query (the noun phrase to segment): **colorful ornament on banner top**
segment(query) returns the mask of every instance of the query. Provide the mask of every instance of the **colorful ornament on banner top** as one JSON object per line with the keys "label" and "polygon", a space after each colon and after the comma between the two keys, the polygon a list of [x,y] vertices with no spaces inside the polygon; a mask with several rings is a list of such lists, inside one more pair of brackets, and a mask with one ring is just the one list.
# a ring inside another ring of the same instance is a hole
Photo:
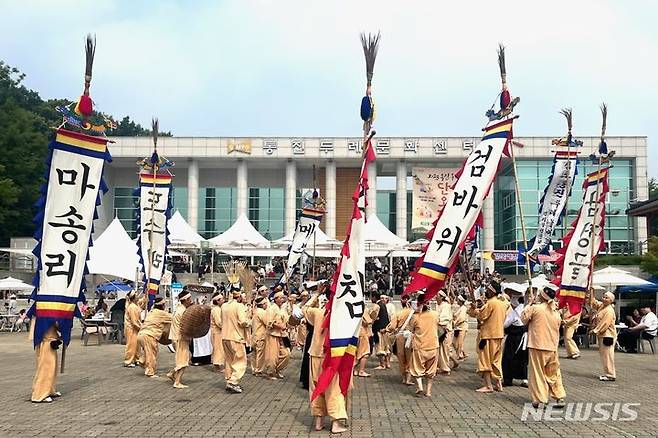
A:
{"label": "colorful ornament on banner top", "polygon": [[38,345],[47,331],[56,323],[65,345],[69,343],[74,317],[81,317],[77,303],[83,301],[86,287],[84,277],[88,272],[86,263],[89,258],[89,247],[93,245],[92,238],[94,228],[93,221],[98,218],[97,209],[101,202],[101,194],[107,192],[108,188],[103,178],[104,163],[112,161],[107,146],[110,140],[105,137],[105,131],[115,126],[109,119],[97,120],[93,110],[94,104],[89,94],[96,43],[94,37],[87,35],[85,49],[85,81],[84,90],[73,111],[66,112],[58,108],[59,112],[64,114],[62,122],[54,131],[54,137],[49,145],[46,160],[45,182],[40,189],[40,197],[36,204],[38,212],[34,220],[36,225],[35,238],[38,242],[33,251],[37,259],[37,268],[33,283],[35,287],[31,298],[34,302],[27,314],[35,317],[34,346]]}
{"label": "colorful ornament on banner top", "polygon": [[83,92],[77,101],[67,106],[61,105],[55,107],[56,111],[62,114],[63,119],[62,128],[65,124],[78,129],[83,133],[95,136],[106,136],[107,131],[118,128],[116,122],[110,117],[102,113],[94,111],[95,102],[92,99],[89,92],[92,78],[92,68],[95,55],[96,43],[95,36],[87,35],[85,49],[86,57],[86,61]]}
{"label": "colorful ornament on banner top", "polygon": [[[458,256],[463,250],[468,240],[474,239],[477,226],[483,226],[482,207],[484,200],[489,193],[501,165],[502,155],[512,156],[511,146],[522,146],[513,141],[513,121],[518,117],[513,114],[514,107],[520,102],[520,97],[512,98],[507,83],[504,46],[498,45],[498,62],[501,80],[501,91],[492,106],[485,114],[488,119],[480,143],[473,149],[456,174],[448,201],[439,213],[426,237],[430,241],[417,261],[410,283],[404,291],[405,295],[424,290],[423,300],[431,300],[445,284],[446,279],[456,271],[458,263]],[[495,110],[496,102],[501,108]]]}
{"label": "colorful ornament on banner top", "polygon": [[175,166],[174,162],[158,154],[157,147],[159,131],[159,119],[153,118],[152,123],[153,153],[137,162],[140,170],[139,175],[139,186],[134,193],[140,200],[135,217],[138,240],[138,253],[144,285],[143,292],[148,296],[149,308],[158,294],[170,242],[168,224],[173,207],[173,187],[172,183],[173,175],[169,169]]}

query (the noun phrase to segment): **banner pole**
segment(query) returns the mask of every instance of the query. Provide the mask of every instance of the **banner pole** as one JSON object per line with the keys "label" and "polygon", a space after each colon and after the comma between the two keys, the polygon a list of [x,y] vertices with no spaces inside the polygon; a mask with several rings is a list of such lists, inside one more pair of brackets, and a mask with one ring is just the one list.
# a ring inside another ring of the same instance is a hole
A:
{"label": "banner pole", "polygon": [[510,154],[512,161],[514,173],[515,188],[521,226],[523,242],[526,254],[525,255],[525,268],[528,280],[528,284],[530,289],[532,288],[532,275],[529,258],[527,253],[528,249],[528,244],[523,210],[522,206],[517,167],[514,151],[514,146],[510,141],[509,148]]}

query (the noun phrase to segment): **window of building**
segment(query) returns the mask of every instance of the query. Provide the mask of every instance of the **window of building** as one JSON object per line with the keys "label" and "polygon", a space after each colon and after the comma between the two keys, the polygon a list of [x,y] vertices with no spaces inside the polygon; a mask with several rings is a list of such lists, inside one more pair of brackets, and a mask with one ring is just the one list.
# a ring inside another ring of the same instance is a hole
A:
{"label": "window of building", "polygon": [[121,222],[123,226],[132,239],[136,237],[136,227],[135,218],[136,212],[139,202],[139,197],[134,194],[135,188],[129,187],[114,187],[114,214]]}
{"label": "window of building", "polygon": [[237,192],[235,187],[208,187],[199,189],[199,212],[197,225],[199,234],[208,239],[216,236],[224,232],[234,223],[237,218]]}
{"label": "window of building", "polygon": [[285,208],[285,197],[284,188],[249,188],[249,220],[253,225],[263,236],[269,240],[273,240],[278,239],[284,236]]}

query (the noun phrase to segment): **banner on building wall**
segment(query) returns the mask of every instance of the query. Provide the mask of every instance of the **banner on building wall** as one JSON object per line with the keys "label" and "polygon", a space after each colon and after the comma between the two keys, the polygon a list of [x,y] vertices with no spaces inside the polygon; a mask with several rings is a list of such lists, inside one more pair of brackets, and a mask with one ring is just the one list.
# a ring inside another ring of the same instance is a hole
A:
{"label": "banner on building wall", "polygon": [[562,247],[556,251],[560,256],[557,262],[559,266],[555,276],[554,283],[559,286],[558,299],[560,307],[568,306],[571,314],[575,314],[580,312],[590,285],[595,260],[600,250],[604,248],[603,232],[605,223],[605,200],[608,190],[608,168],[588,174],[583,183],[583,203],[576,219],[571,225],[571,231],[562,239]]}
{"label": "banner on building wall", "polygon": [[140,183],[138,191],[140,201],[137,219],[139,244],[138,244],[140,260],[145,281],[144,291],[148,294],[149,302],[153,301],[158,292],[164,270],[168,241],[168,231],[167,224],[171,211],[172,176],[168,173],[150,173],[145,171],[140,173],[139,178]]}
{"label": "banner on building wall", "polygon": [[86,263],[93,230],[93,220],[97,218],[96,208],[100,203],[100,194],[108,191],[102,176],[105,161],[112,161],[107,148],[108,138],[95,137],[58,128],[54,141],[50,143],[47,162],[47,181],[41,189],[42,195],[38,204],[40,210],[35,219],[37,226],[35,237],[38,243],[33,251],[38,260],[34,283],[35,289],[32,296],[34,304],[29,313],[36,316],[34,344],[38,345],[48,329],[56,323],[65,344],[69,344],[73,318],[80,315],[77,302],[83,300],[82,291],[85,287],[84,276],[87,271]]}
{"label": "banner on building wall", "polygon": [[456,169],[414,167],[412,170],[413,186],[412,209],[412,230],[415,232],[426,232],[430,230],[439,213],[448,200],[455,177]]}

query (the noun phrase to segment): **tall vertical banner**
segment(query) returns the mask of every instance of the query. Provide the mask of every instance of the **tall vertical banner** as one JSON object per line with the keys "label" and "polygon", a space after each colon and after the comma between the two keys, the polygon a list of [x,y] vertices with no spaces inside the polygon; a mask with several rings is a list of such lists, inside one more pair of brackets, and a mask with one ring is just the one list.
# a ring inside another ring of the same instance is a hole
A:
{"label": "tall vertical banner", "polygon": [[148,294],[149,302],[153,302],[158,291],[164,268],[168,243],[168,233],[167,224],[171,214],[172,176],[168,173],[152,173],[144,171],[139,174],[139,188],[138,192],[140,200],[137,218],[139,242],[138,251],[145,280],[144,290]]}
{"label": "tall vertical banner", "polygon": [[456,169],[428,168],[414,167],[412,170],[413,186],[412,215],[412,229],[416,232],[426,232],[430,230],[439,213],[446,203],[450,194],[451,188],[454,182]]}
{"label": "tall vertical banner", "polygon": [[425,300],[433,298],[443,286],[447,277],[456,269],[456,261],[468,238],[473,240],[477,224],[481,226],[481,212],[484,201],[492,186],[503,154],[513,138],[512,126],[514,118],[510,118],[503,121],[491,121],[484,130],[484,136],[465,161],[462,167],[455,175],[456,179],[443,210],[435,222],[434,227],[427,235],[429,242],[422,257],[418,261],[410,283],[404,293],[407,294],[426,289]]}
{"label": "tall vertical banner", "polygon": [[300,211],[299,218],[297,222],[292,242],[288,249],[289,253],[288,255],[286,271],[281,280],[286,282],[290,279],[294,271],[295,266],[303,255],[310,239],[315,233],[326,211],[308,207],[305,207]]}
{"label": "tall vertical banner", "polygon": [[340,260],[332,281],[329,300],[326,306],[327,312],[325,320],[327,331],[324,348],[325,356],[322,366],[322,370],[312,397],[314,399],[326,389],[337,373],[342,394],[346,394],[351,380],[353,364],[355,357],[362,317],[366,309],[364,296],[365,284],[365,251],[364,228],[366,217],[365,211],[367,204],[368,176],[368,164],[375,160],[371,139],[367,140],[359,181],[352,197],[353,203],[352,217],[348,225],[347,234],[340,253]]}
{"label": "tall vertical banner", "polygon": [[40,210],[35,219],[37,226],[35,237],[38,243],[33,252],[38,260],[34,283],[35,289],[31,298],[34,302],[29,314],[36,317],[34,345],[39,345],[46,331],[57,322],[64,343],[68,346],[74,316],[81,317],[77,304],[84,299],[82,291],[85,287],[86,262],[93,232],[93,220],[97,218],[96,208],[100,203],[100,193],[108,191],[102,176],[105,161],[111,161],[106,138],[91,136],[59,128],[55,134],[55,139],[50,143],[47,161],[46,181],[41,190],[42,195],[38,203]]}
{"label": "tall vertical banner", "polygon": [[568,306],[570,314],[575,314],[580,312],[590,286],[591,275],[596,257],[605,244],[603,236],[605,221],[605,199],[608,192],[608,167],[587,175],[583,184],[583,204],[576,219],[571,226],[571,231],[562,239],[562,247],[556,251],[561,257],[557,262],[559,266],[554,281],[559,286],[558,297],[559,307]]}
{"label": "tall vertical banner", "polygon": [[581,142],[571,144],[575,147],[569,147],[565,144],[558,144],[555,154],[551,173],[548,184],[545,189],[540,204],[537,233],[533,243],[528,252],[529,257],[536,260],[539,254],[543,252],[550,245],[555,227],[560,224],[577,173],[578,157],[578,151],[576,146],[581,146]]}

